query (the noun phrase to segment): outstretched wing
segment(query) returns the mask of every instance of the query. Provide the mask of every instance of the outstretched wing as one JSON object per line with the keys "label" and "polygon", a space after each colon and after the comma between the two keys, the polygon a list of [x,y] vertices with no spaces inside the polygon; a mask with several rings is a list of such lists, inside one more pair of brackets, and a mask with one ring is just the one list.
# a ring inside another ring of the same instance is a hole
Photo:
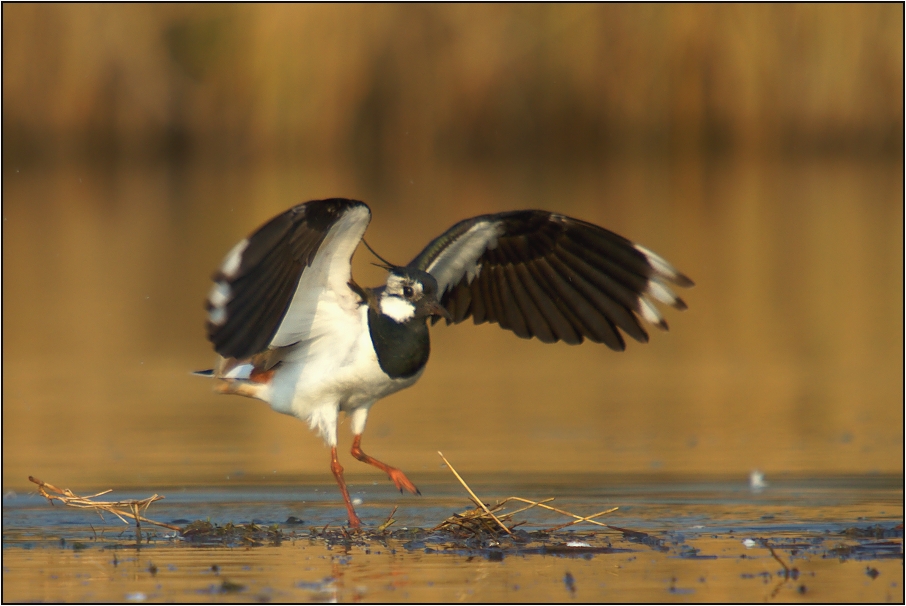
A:
{"label": "outstretched wing", "polygon": [[670,290],[669,284],[685,287],[693,286],[693,282],[651,251],[601,227],[576,219],[544,211],[527,210],[480,216],[460,222],[430,243],[409,265],[432,274],[438,282],[440,300],[457,324],[471,316],[476,324],[494,322],[524,338],[536,337],[544,342],[564,341],[575,345],[587,338],[621,352],[626,347],[618,328],[640,342],[646,342],[649,336],[639,323],[639,317],[664,330],[668,327],[652,301],[659,301],[682,311],[687,305]]}
{"label": "outstretched wing", "polygon": [[215,283],[208,297],[206,307],[208,311],[207,333],[217,353],[224,357],[245,359],[271,348],[286,346],[314,336],[313,332],[326,330],[327,323],[318,321],[319,317],[333,312],[354,311],[358,298],[348,286],[351,275],[350,260],[370,221],[370,210],[363,202],[336,198],[300,204],[275,217],[237,244],[227,255],[213,278]]}

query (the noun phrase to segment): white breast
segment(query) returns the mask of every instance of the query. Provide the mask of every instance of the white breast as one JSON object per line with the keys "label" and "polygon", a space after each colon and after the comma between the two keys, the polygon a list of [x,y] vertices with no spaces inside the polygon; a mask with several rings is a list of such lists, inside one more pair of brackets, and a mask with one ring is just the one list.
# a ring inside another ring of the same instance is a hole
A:
{"label": "white breast", "polygon": [[415,383],[422,373],[406,379],[391,379],[380,368],[367,325],[368,306],[361,305],[354,321],[343,324],[342,330],[334,330],[326,337],[311,339],[297,344],[276,370],[271,386],[269,403],[275,411],[295,416],[309,423],[312,429],[316,429],[329,445],[335,446],[337,417],[339,410],[349,414],[362,407],[368,408],[378,400]]}

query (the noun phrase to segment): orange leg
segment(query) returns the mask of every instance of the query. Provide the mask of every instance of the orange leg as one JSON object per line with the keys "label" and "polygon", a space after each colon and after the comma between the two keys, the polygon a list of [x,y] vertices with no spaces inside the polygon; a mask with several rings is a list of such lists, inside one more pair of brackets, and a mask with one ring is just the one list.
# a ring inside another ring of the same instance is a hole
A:
{"label": "orange leg", "polygon": [[352,456],[361,461],[376,467],[384,471],[402,493],[404,488],[413,494],[420,494],[420,492],[406,476],[403,472],[371,457],[363,452],[360,446],[361,438],[361,433],[354,436],[351,452]]}
{"label": "orange leg", "polygon": [[353,508],[343,475],[343,469],[338,460],[336,447],[332,447],[331,452],[332,459],[331,462],[331,470],[337,481],[347,509],[349,522],[351,528],[357,529],[361,527],[361,523]]}

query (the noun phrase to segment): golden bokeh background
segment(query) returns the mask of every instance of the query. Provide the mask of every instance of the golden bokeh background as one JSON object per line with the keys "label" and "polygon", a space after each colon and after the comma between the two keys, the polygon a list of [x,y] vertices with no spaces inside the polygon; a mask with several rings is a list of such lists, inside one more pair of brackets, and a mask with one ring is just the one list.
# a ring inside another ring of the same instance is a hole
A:
{"label": "golden bokeh background", "polygon": [[[442,230],[470,215],[537,206],[598,223],[654,249],[698,282],[685,296],[689,311],[665,313],[672,330],[618,355],[601,346],[542,345],[489,326],[434,327],[432,359],[420,383],[374,407],[364,441],[366,451],[419,477],[438,470],[440,449],[464,472],[573,472],[744,476],[754,468],[773,474],[903,473],[903,6],[899,4],[767,5],[182,5],[4,4],[3,9],[3,486],[24,489],[29,473],[57,484],[147,485],[255,481],[288,482],[308,474],[327,475],[328,452],[305,425],[248,399],[212,395],[209,383],[187,373],[213,362],[202,324],[209,276],[229,247],[270,216],[304,200],[340,195],[367,201],[375,214],[367,239],[386,258],[405,263]],[[378,285],[384,276],[360,250],[353,271],[361,284]],[[377,474],[346,457],[347,473]]]}

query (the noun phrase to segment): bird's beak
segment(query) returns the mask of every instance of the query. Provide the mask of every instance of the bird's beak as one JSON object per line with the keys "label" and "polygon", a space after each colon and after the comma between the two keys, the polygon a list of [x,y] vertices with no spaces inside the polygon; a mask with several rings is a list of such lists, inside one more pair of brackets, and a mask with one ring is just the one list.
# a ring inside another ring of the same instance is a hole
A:
{"label": "bird's beak", "polygon": [[449,322],[452,323],[453,319],[447,309],[440,304],[440,302],[435,300],[431,302],[428,308],[429,311],[432,316],[440,316],[444,318]]}

